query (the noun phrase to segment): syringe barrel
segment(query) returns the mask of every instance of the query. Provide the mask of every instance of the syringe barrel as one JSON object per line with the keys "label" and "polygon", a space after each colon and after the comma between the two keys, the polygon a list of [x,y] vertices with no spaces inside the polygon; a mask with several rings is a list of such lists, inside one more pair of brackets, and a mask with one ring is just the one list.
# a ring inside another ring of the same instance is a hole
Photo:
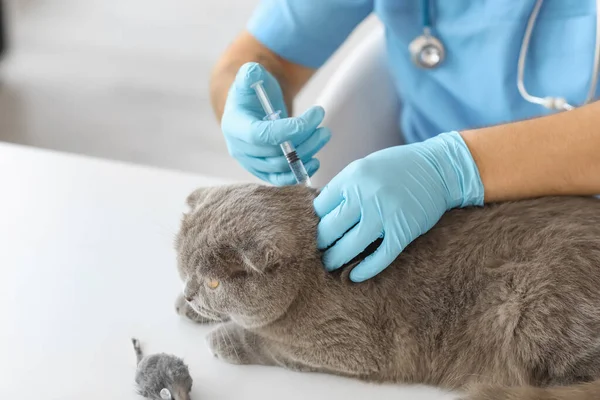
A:
{"label": "syringe barrel", "polygon": [[286,156],[291,153],[295,153],[295,148],[293,144],[289,141],[288,141],[281,143],[280,146],[283,152]]}
{"label": "syringe barrel", "polygon": [[[308,186],[311,186],[310,178],[306,170],[304,165],[300,159],[298,159],[294,162],[289,162],[290,167],[295,178],[298,183]],[[297,157],[295,151],[293,154]]]}

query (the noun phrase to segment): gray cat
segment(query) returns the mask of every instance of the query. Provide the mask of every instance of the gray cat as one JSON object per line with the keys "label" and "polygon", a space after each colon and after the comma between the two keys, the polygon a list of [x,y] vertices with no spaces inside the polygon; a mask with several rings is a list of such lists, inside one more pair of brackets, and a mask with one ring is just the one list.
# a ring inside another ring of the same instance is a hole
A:
{"label": "gray cat", "polygon": [[197,190],[187,198],[191,211],[184,215],[176,243],[179,273],[185,285],[183,306],[178,311],[186,316],[191,308],[202,316],[196,320],[224,321],[207,338],[210,349],[218,357],[230,363],[276,365],[298,371],[324,372],[376,382],[418,383],[465,390],[464,400],[526,399],[600,399],[600,200],[594,198],[564,197],[512,202],[447,212],[429,233],[417,238],[385,271],[365,283],[355,284],[348,279],[351,268],[378,246],[377,242],[336,273],[325,272],[316,243],[317,218],[311,205],[317,191],[299,186],[277,188],[258,185],[235,185]]}

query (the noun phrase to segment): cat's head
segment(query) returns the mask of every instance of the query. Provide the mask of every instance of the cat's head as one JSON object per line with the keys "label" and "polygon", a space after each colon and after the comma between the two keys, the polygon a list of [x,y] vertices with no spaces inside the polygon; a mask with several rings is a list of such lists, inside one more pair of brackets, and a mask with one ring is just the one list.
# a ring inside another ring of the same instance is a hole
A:
{"label": "cat's head", "polygon": [[243,324],[259,326],[280,317],[287,309],[310,277],[309,269],[320,264],[316,241],[317,218],[312,205],[316,190],[301,186],[271,187],[254,184],[235,185],[198,189],[188,197],[189,212],[184,215],[176,243],[179,273],[185,285],[184,295],[195,310],[206,317],[219,320],[225,315]]}

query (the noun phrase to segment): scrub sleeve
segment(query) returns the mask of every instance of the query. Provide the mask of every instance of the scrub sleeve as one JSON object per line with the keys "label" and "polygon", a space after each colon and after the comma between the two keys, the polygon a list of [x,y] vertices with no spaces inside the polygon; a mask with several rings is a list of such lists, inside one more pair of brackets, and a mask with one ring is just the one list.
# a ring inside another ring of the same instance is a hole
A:
{"label": "scrub sleeve", "polygon": [[373,10],[373,0],[262,0],[257,7],[247,25],[248,31],[262,44],[283,58],[294,63],[315,69],[323,65],[347,38],[357,25],[365,19]]}

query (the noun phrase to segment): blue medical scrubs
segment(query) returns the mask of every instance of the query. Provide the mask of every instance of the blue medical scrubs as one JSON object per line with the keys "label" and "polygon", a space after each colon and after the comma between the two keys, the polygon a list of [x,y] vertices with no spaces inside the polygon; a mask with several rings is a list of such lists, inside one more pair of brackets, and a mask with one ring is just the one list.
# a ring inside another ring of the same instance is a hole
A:
{"label": "blue medical scrubs", "polygon": [[[552,113],[541,106],[528,103],[520,95],[517,88],[517,62],[528,18],[536,0],[431,0],[433,32],[444,44],[448,53],[444,63],[436,69],[428,70],[420,69],[411,62],[408,46],[413,39],[422,33],[421,0],[263,0],[248,23],[248,30],[264,45],[287,60],[306,66],[316,68],[324,64],[360,22],[374,12],[385,26],[389,67],[403,105],[399,123],[407,142],[421,141],[446,131],[494,125]],[[589,89],[595,44],[595,0],[545,0],[535,25],[526,62],[525,85],[529,93],[540,97],[561,96],[576,107],[583,102]]]}

